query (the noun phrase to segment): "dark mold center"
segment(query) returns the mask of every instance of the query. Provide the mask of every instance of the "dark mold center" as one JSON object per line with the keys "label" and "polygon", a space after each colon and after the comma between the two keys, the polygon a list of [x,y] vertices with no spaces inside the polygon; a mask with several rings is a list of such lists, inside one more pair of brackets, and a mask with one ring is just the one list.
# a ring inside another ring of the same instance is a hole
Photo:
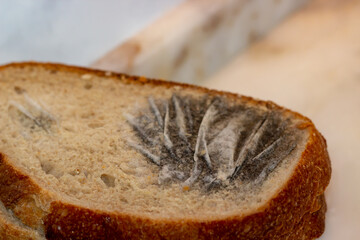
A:
{"label": "dark mold center", "polygon": [[263,109],[232,103],[226,98],[206,96],[199,98],[174,94],[169,100],[161,99],[155,100],[150,96],[148,100],[148,108],[142,109],[135,116],[127,115],[128,123],[133,127],[137,140],[129,141],[129,145],[139,151],[153,163],[159,166],[160,170],[158,178],[158,184],[166,184],[179,181],[186,190],[195,185],[207,190],[216,189],[227,186],[233,182],[239,180],[245,183],[261,184],[276,167],[296,148],[297,141],[289,119],[285,119],[279,110]]}

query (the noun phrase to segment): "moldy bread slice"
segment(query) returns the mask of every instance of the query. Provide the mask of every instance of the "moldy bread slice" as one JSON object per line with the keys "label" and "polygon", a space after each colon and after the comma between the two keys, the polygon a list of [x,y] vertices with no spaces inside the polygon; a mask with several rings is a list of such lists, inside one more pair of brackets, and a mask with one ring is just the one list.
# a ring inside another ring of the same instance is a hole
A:
{"label": "moldy bread slice", "polygon": [[[274,239],[289,239],[292,234],[310,239],[320,236],[323,230],[324,213],[319,202],[330,179],[331,169],[325,141],[309,119],[275,104],[246,97],[192,86],[55,64],[21,63],[7,65],[0,68],[0,109],[3,113],[0,117],[0,199],[9,211],[26,226],[44,234],[49,239]],[[319,213],[312,229],[319,229],[309,236],[306,227],[302,230],[303,218]]]}

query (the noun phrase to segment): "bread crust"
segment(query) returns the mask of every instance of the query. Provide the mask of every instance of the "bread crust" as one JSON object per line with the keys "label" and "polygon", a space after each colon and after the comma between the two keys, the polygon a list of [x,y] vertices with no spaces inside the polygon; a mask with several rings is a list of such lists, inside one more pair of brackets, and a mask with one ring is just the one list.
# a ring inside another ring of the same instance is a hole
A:
{"label": "bread crust", "polygon": [[13,223],[9,221],[0,213],[0,239],[5,240],[17,240],[21,239],[26,240],[37,240],[44,239],[34,230],[24,227],[22,227]]}
{"label": "bread crust", "polygon": [[40,234],[36,231],[29,227],[21,223],[21,221],[17,220],[15,216],[5,208],[1,202],[0,203],[0,239],[5,240],[15,240],[19,239],[34,240],[46,239],[42,236],[40,236]]}
{"label": "bread crust", "polygon": [[287,239],[288,240],[299,240],[297,239],[309,240],[314,239],[319,237],[319,233],[323,232],[325,228],[325,215],[327,207],[326,204],[324,195],[323,195],[318,198],[319,207],[321,208],[315,212],[306,214],[301,221],[293,230],[291,234]]}
{"label": "bread crust", "polygon": [[[304,216],[299,224],[293,230],[292,234],[283,239],[291,240],[295,240],[299,239],[310,240],[316,238],[317,234],[324,231],[325,224],[324,223],[326,209],[326,205],[324,195],[319,198],[320,209],[313,213],[309,213]],[[1,239],[6,240],[16,240],[20,239],[29,240],[40,240],[44,238],[38,234],[35,230],[33,230],[13,224],[13,223],[8,221],[2,212],[0,210],[0,235]]]}
{"label": "bread crust", "polygon": [[[309,119],[295,112],[286,109],[285,111],[307,122],[300,127],[309,130],[309,139],[298,163],[290,179],[277,194],[256,212],[247,216],[229,216],[223,219],[205,221],[196,219],[153,219],[146,217],[129,215],[119,212],[107,212],[86,208],[57,200],[52,194],[41,188],[35,181],[11,164],[8,158],[0,153],[0,199],[4,204],[6,208],[10,209],[27,225],[35,229],[44,229],[47,239],[180,239],[273,239],[295,239],[299,236],[309,239],[319,237],[324,231],[324,218],[325,210],[317,215],[312,213],[319,211],[319,201],[330,180],[331,168],[325,140]],[[122,74],[111,73],[110,78],[115,78],[129,84],[144,84],[159,85],[170,88],[176,86],[189,89],[194,89],[204,93],[225,96],[231,99],[239,99],[252,104],[267,106],[268,108],[285,110],[283,108],[269,101],[263,101],[230,93],[211,90],[186,84],[173,83],[160,80],[153,80],[140,77],[133,77]],[[92,74],[103,77],[109,77],[106,72],[56,64],[30,62],[10,64],[0,67],[0,71],[7,68],[42,67],[49,70],[71,72],[82,74]],[[294,237],[294,229],[301,228],[301,221],[306,215],[317,226],[302,230]],[[39,201],[49,203],[49,207],[40,206]]]}

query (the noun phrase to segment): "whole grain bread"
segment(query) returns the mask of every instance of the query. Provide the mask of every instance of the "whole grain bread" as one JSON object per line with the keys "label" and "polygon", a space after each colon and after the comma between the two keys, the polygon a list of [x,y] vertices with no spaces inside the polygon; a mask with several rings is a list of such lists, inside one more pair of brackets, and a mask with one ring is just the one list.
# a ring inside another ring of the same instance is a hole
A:
{"label": "whole grain bread", "polygon": [[[275,104],[246,97],[187,85],[55,64],[20,63],[7,65],[0,68],[0,110],[4,113],[0,119],[0,199],[4,206],[3,212],[10,212],[23,229],[29,229],[48,239],[313,239],[320,236],[324,230],[325,202],[323,195],[330,179],[331,169],[325,140],[309,119]],[[17,229],[16,223],[8,224],[1,218],[0,225],[10,229]]]}

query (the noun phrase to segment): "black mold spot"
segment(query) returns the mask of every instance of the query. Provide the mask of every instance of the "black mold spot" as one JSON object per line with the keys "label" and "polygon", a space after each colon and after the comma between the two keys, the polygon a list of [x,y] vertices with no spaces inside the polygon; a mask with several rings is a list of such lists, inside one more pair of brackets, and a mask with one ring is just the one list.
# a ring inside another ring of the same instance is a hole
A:
{"label": "black mold spot", "polygon": [[230,103],[226,98],[206,96],[197,98],[175,94],[168,100],[149,98],[149,108],[140,110],[136,116],[129,116],[128,121],[134,130],[137,140],[129,145],[140,152],[152,162],[160,167],[159,184],[173,182],[180,182],[184,186],[197,185],[209,191],[216,190],[237,179],[246,182],[261,183],[282,161],[288,155],[295,149],[297,141],[293,131],[290,127],[290,121],[282,117],[281,113],[270,109],[262,109],[250,108],[245,105]]}

